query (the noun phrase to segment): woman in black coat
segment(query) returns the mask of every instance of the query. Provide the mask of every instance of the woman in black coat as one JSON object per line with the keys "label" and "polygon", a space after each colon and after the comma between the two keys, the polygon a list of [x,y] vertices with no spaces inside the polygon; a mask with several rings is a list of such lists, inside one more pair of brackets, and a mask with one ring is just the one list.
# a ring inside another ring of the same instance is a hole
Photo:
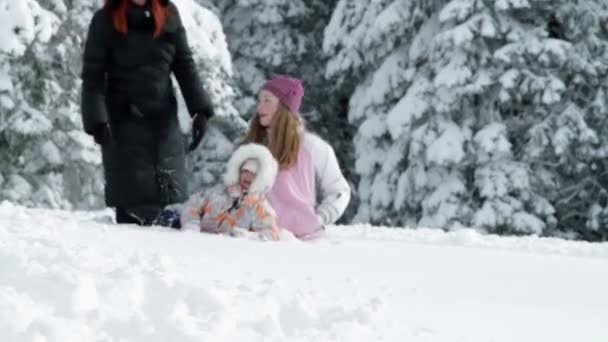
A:
{"label": "woman in black coat", "polygon": [[101,145],[106,186],[105,191],[106,204],[110,207],[116,207],[116,222],[121,223],[151,224],[165,205],[184,201],[187,197],[187,181],[185,171],[185,146],[179,126],[177,115],[177,103],[170,75],[174,74],[179,84],[189,111],[193,119],[192,142],[188,148],[193,151],[202,139],[206,125],[206,120],[213,115],[213,109],[209,98],[201,85],[177,8],[167,0],[106,0],[104,7],[95,13],[90,24],[85,46],[82,76],[82,113],[85,132],[93,136],[96,142]]}

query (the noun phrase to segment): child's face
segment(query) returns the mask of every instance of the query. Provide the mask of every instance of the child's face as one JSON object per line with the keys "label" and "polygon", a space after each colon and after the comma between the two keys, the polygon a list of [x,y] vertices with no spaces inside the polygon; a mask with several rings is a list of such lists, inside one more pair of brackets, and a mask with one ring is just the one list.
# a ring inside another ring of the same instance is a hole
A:
{"label": "child's face", "polygon": [[254,181],[256,174],[248,170],[241,170],[239,180],[239,184],[242,190],[244,191],[248,190],[252,182]]}
{"label": "child's face", "polygon": [[259,117],[260,125],[263,127],[269,127],[275,114],[278,109],[279,104],[279,100],[277,96],[266,90],[261,90],[258,96],[257,110],[257,114]]}

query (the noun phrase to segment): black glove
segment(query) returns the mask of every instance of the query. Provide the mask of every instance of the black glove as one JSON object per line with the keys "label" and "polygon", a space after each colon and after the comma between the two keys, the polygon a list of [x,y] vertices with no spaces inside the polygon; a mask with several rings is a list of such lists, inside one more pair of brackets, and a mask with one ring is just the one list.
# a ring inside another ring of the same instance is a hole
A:
{"label": "black glove", "polygon": [[187,150],[192,151],[196,149],[200,143],[205,133],[207,125],[207,120],[205,115],[201,114],[196,114],[192,121],[192,141]]}
{"label": "black glove", "polygon": [[102,146],[109,144],[113,140],[112,136],[112,132],[110,127],[108,123],[104,124],[99,124],[94,131],[93,134],[94,139],[96,143]]}

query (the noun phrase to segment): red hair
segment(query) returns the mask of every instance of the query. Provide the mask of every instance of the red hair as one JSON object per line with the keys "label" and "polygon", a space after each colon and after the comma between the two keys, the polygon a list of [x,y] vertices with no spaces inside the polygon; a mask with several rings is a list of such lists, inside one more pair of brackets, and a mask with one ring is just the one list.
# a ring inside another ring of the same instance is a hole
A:
{"label": "red hair", "polygon": [[[127,15],[127,11],[130,0],[114,1],[118,4],[110,5],[113,1],[112,0],[105,0],[105,8],[109,15],[111,16],[114,28],[119,32],[125,34],[128,32]],[[161,5],[160,0],[149,0],[151,4],[151,10],[155,25],[154,37],[158,37],[167,20],[169,13],[168,7]]]}

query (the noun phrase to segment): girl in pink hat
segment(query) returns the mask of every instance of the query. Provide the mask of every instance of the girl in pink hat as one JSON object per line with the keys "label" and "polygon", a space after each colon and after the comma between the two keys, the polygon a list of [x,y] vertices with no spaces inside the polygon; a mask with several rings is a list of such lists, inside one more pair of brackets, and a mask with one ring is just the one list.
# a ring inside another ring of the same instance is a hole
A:
{"label": "girl in pink hat", "polygon": [[276,213],[278,226],[293,233],[297,237],[304,240],[316,238],[322,234],[325,225],[335,223],[343,214],[350,200],[351,188],[342,173],[333,148],[319,137],[308,132],[304,128],[299,112],[304,91],[301,80],[287,76],[280,75],[272,78],[263,85],[258,95],[257,112],[252,121],[244,143],[258,143],[267,146],[279,165],[279,171],[273,186],[266,196]]}

